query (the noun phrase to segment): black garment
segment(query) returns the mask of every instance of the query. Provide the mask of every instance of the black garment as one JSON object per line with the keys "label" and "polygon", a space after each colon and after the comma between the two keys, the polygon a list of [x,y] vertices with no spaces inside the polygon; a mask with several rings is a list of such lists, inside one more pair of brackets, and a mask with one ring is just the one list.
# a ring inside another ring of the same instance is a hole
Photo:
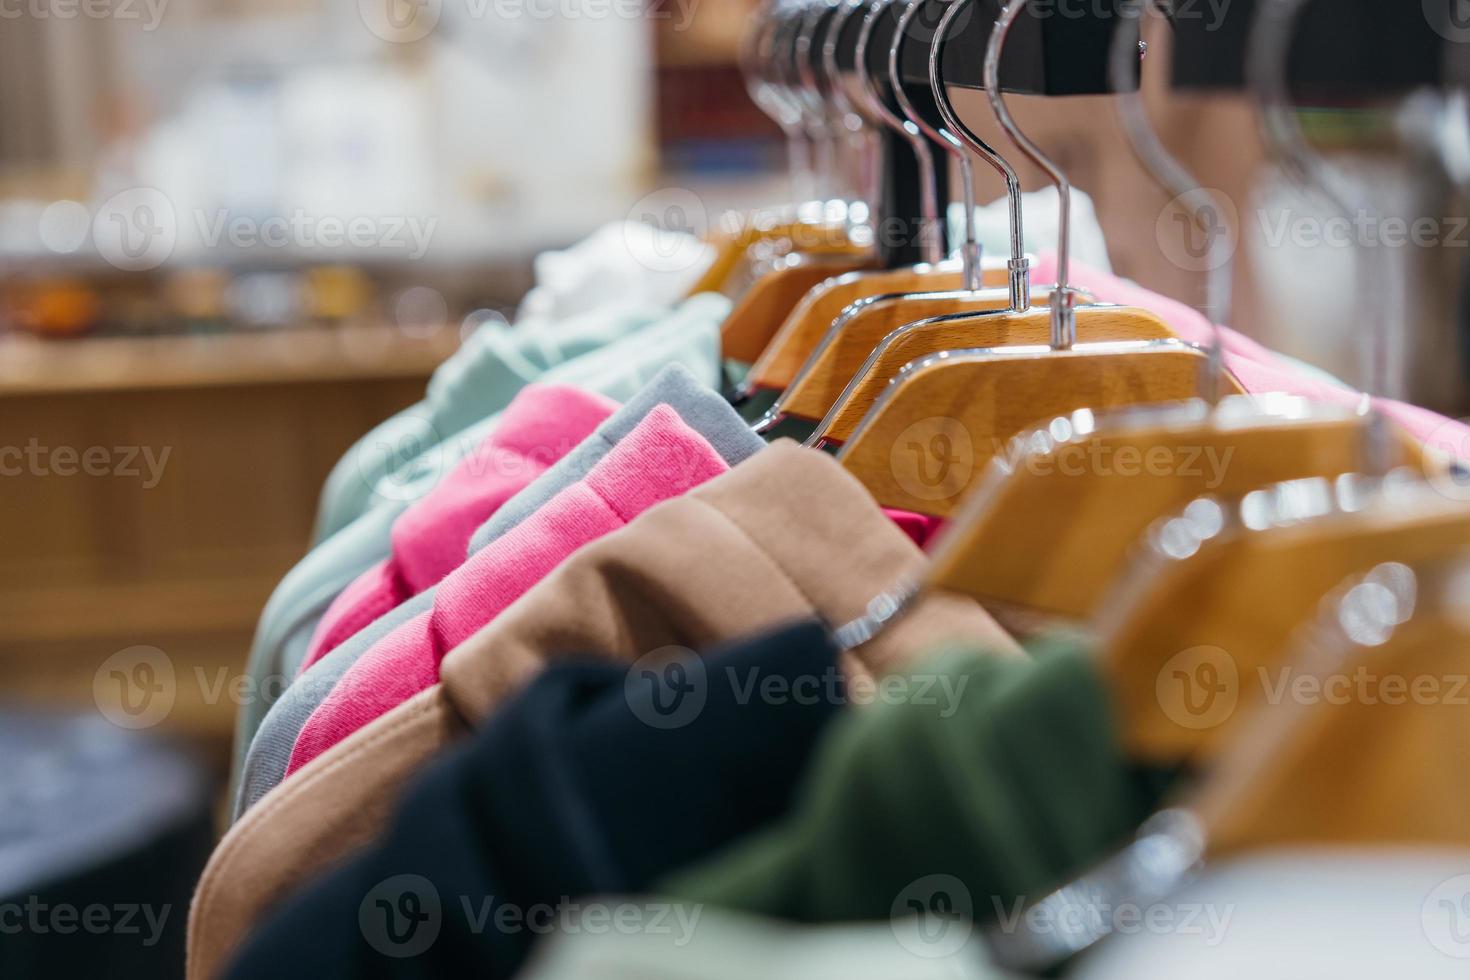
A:
{"label": "black garment", "polygon": [[284,905],[248,942],[227,975],[234,979],[338,976],[509,977],[537,938],[560,920],[562,906],[583,896],[639,893],[655,879],[773,821],[788,810],[806,761],[845,698],[835,650],[823,626],[807,621],[697,658],[635,663],[631,670],[604,661],[567,663],[552,667],[503,707],[474,739],[441,762],[410,792],[382,841]]}

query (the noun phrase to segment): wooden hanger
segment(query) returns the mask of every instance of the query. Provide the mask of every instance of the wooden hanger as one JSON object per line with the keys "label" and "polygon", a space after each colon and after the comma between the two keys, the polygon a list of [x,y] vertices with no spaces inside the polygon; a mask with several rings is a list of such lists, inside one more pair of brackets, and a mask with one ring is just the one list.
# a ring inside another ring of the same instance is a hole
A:
{"label": "wooden hanger", "polygon": [[757,360],[782,322],[795,306],[817,285],[831,278],[872,266],[877,260],[871,256],[842,256],[790,255],[782,266],[758,278],[739,300],[721,327],[722,351],[725,358],[748,363]]}
{"label": "wooden hanger", "polygon": [[[990,459],[1002,451],[1011,438],[1033,426],[1086,408],[1097,412],[1134,405],[1188,400],[1214,388],[1215,377],[1203,349],[1175,339],[1075,344],[1080,323],[1101,329],[1168,333],[1161,320],[1149,311],[1120,307],[1077,309],[1068,281],[1070,230],[1070,183],[1057,166],[1015,125],[999,87],[999,63],[1006,36],[1027,4],[1022,0],[1004,8],[990,37],[984,65],[986,93],[1002,127],[1024,153],[1053,179],[1059,195],[1058,274],[1050,310],[1000,314],[1000,318],[1049,325],[1050,346],[985,348],[937,354],[902,369],[843,446],[837,458],[866,485],[882,505],[947,517]],[[1239,393],[1239,385],[1227,377],[1227,386]]]}
{"label": "wooden hanger", "polygon": [[[879,258],[874,253],[838,256],[790,255],[782,266],[758,279],[727,318],[722,328],[722,349],[725,357],[748,363],[756,362],[788,317],[814,287],[830,278],[878,266]],[[871,81],[860,69],[869,110],[912,142],[916,152],[928,154],[928,148],[917,134],[908,133],[872,90]],[[881,8],[876,1],[865,13],[857,43],[857,63],[860,67],[866,64],[866,47]],[[927,211],[934,210],[934,193],[931,186],[925,198]],[[921,166],[921,173],[927,173],[932,184],[932,167]],[[936,216],[929,214],[925,216],[931,224]]]}
{"label": "wooden hanger", "polygon": [[[778,309],[777,323],[789,310],[788,294],[802,295],[815,281],[870,263],[871,247],[854,239],[851,225],[834,219],[828,202],[813,201],[781,212],[759,212],[741,219],[728,214],[724,226],[710,239],[717,249],[715,261],[690,292],[726,291],[754,246],[763,242],[776,242],[787,256],[770,275],[760,278],[737,306],[725,328],[726,342],[749,348],[748,332],[754,327],[759,333],[769,329],[760,320]],[[796,47],[802,35],[801,18],[783,17],[771,6],[767,15],[756,21],[741,50],[741,70],[752,98],[785,132],[792,151],[792,178],[799,196],[816,187],[808,151],[814,139],[807,128],[805,101],[797,90],[800,84],[791,74],[801,67]]]}
{"label": "wooden hanger", "polygon": [[[856,275],[828,285],[795,309],[750,371],[746,387],[782,391],[805,373],[803,366],[839,332],[846,332],[854,316],[860,316],[860,326],[873,322],[856,310],[872,309],[880,321],[892,324],[887,330],[866,332],[867,353],[895,326],[944,313],[1005,308],[1007,295],[992,288],[1010,285],[1013,309],[1030,305],[1018,299],[1026,294],[1017,285],[1028,269],[1018,233],[1012,235],[1012,263],[982,261],[976,234],[973,170],[964,145],[968,143],[1005,177],[1011,202],[1011,216],[1019,228],[1020,196],[1018,183],[1010,166],[957,119],[935,68],[931,88],[943,123],[929,121],[907,92],[899,68],[904,40],[912,33],[924,33],[911,27],[926,0],[905,0],[887,51],[887,78],[899,108],[916,129],[955,158],[962,195],[963,233],[959,261],[925,264],[909,269]],[[931,49],[940,51],[955,13],[963,4],[949,6],[935,29]],[[932,231],[939,235],[943,222],[937,221]],[[872,79],[865,77],[866,87],[873,93]],[[869,38],[861,37],[865,52]]]}
{"label": "wooden hanger", "polygon": [[[1136,543],[1153,522],[1208,494],[1231,500],[1259,487],[1316,476],[1329,478],[1386,463],[1371,458],[1374,433],[1367,417],[1358,412],[1313,405],[1300,398],[1273,395],[1228,400],[1216,409],[1202,402],[1099,418],[1089,412],[1058,421],[1026,438],[1006,467],[994,469],[951,526],[937,552],[931,574],[938,586],[982,599],[1082,621],[1090,619],[1125,568]],[[1202,225],[1211,201],[1156,138],[1136,92],[1121,94],[1118,103],[1122,125],[1147,172]],[[1217,252],[1208,265],[1212,307],[1224,309],[1231,279],[1229,237],[1201,227]],[[1412,440],[1398,430],[1394,463],[1422,467],[1422,455]],[[1126,55],[1137,36],[1121,29],[1115,38],[1115,70],[1125,69],[1116,54]],[[1218,328],[1213,341],[1217,353],[1222,344]]]}
{"label": "wooden hanger", "polygon": [[1255,706],[1248,725],[1213,764],[1194,807],[1208,828],[1212,855],[1303,845],[1470,845],[1470,785],[1454,776],[1470,764],[1467,686],[1470,669],[1469,569],[1463,552],[1453,560],[1424,567],[1394,560],[1346,582],[1320,604],[1319,620],[1309,628],[1281,675],[1302,694]]}
{"label": "wooden hanger", "polygon": [[[871,10],[857,41],[856,64],[871,111],[910,140],[917,152],[931,153],[916,137],[921,134],[954,158],[962,191],[963,239],[959,261],[937,261],[944,250],[944,215],[940,215],[932,186],[926,185],[922,194],[926,215],[923,245],[932,260],[914,267],[856,274],[822,285],[793,310],[749,372],[746,387],[784,390],[852,304],[879,302],[902,306],[909,300],[925,304],[907,322],[936,313],[968,308],[992,308],[962,302],[979,298],[985,303],[1006,299],[1006,293],[987,295],[978,292],[985,286],[1006,286],[1010,277],[1005,263],[982,264],[976,235],[973,169],[958,136],[926,118],[906,90],[899,68],[905,38],[921,31],[911,27],[925,0],[897,0],[902,9],[890,33],[877,26],[880,22],[877,5]],[[875,59],[885,61],[888,87],[908,126],[884,103],[868,70]],[[869,46],[886,42],[886,59],[869,58]],[[948,20],[939,23],[932,45],[941,45]],[[956,301],[938,308],[932,305],[940,295]],[[1002,160],[999,166],[1010,178],[1010,186],[1015,187],[1014,175]],[[944,100],[943,86],[937,87],[936,97]]]}
{"label": "wooden hanger", "polygon": [[[868,307],[847,310],[794,378],[773,411],[822,420],[809,444],[845,441],[903,365],[945,350],[1048,343],[1050,338],[1031,329],[1036,321],[1001,319],[978,311],[997,308],[991,303],[957,297],[952,308],[937,296],[932,306],[875,300]],[[1022,202],[1016,174],[1006,161],[962,121],[948,95],[940,70],[943,47],[951,22],[966,9],[967,0],[951,4],[936,27],[929,58],[929,79],[935,102],[948,130],[994,167],[1005,180],[1010,209],[1011,238],[1010,281],[1012,300],[1006,313],[1031,307],[1030,262],[1022,253]],[[1089,342],[1166,339],[1175,335],[1156,320],[1129,321],[1111,318],[1101,321],[1102,332],[1087,331],[1081,338]],[[1130,87],[1117,75],[1110,79],[1113,89],[1125,93]],[[922,312],[929,315],[905,323],[904,314]],[[1050,298],[1050,288],[1042,287],[1042,298]]]}
{"label": "wooden hanger", "polygon": [[[1310,407],[1298,397],[1247,397],[1213,409],[1204,402],[1124,413],[1121,417],[1094,419],[1090,412],[1080,413],[1019,440],[1005,466],[993,468],[953,521],[936,550],[930,573],[935,586],[981,599],[1080,621],[1090,620],[1127,567],[1138,541],[1155,521],[1206,495],[1232,500],[1262,486],[1317,476],[1331,477],[1364,469],[1369,422],[1358,413]],[[1419,449],[1407,435],[1398,432],[1397,459],[1407,465],[1423,465]]]}
{"label": "wooden hanger", "polygon": [[[1281,656],[1287,631],[1310,618],[1313,604],[1340,583],[1385,561],[1427,562],[1448,557],[1470,531],[1470,507],[1447,496],[1423,478],[1436,476],[1421,458],[1418,467],[1389,476],[1389,423],[1376,411],[1371,414],[1367,474],[1287,483],[1245,495],[1239,508],[1199,501],[1195,518],[1168,521],[1151,533],[1149,556],[1130,571],[1100,614],[1105,668],[1117,686],[1128,742],[1142,753],[1182,755],[1214,743],[1215,728],[1203,735],[1171,721],[1162,710],[1155,684],[1168,659],[1204,647],[1215,648],[1239,668],[1241,699],[1257,697],[1256,669]],[[1328,167],[1307,148],[1288,106],[1285,81],[1288,48],[1298,3],[1265,7],[1253,24],[1250,46],[1268,145],[1298,173],[1322,175],[1318,182],[1327,187]],[[1382,291],[1362,287],[1362,305],[1369,308]],[[1360,284],[1376,266],[1370,264],[1359,278]],[[1246,619],[1231,623],[1231,611]]]}
{"label": "wooden hanger", "polygon": [[[954,312],[956,294],[960,298],[972,295],[962,290],[965,274],[956,260],[935,264],[925,263],[912,267],[851,273],[823,283],[806,295],[774,333],[767,346],[753,365],[747,382],[753,387],[782,390],[792,383],[801,368],[839,318],[847,316],[851,307],[884,302],[887,309],[895,309],[904,323],[935,314],[921,311],[906,315],[905,310],[930,310],[934,307],[909,306],[892,302],[899,296],[929,292],[951,300],[939,312]],[[989,264],[983,268],[983,283],[991,287],[1005,287],[1007,275],[1004,265]],[[984,301],[1004,305],[1007,296],[1002,290]]]}
{"label": "wooden hanger", "polygon": [[[992,312],[1006,312],[1004,300],[974,301],[977,310],[966,313],[943,313],[908,322],[908,317],[958,305],[941,297],[929,308],[918,301],[900,306],[880,300],[848,310],[788,389],[777,408],[790,416],[821,420],[811,442],[845,442],[903,366],[946,350],[1012,346],[1037,346],[1049,343],[1049,323],[1033,318],[972,315],[987,301]],[[1087,342],[1166,339],[1176,336],[1161,320],[1106,319],[1079,323],[1079,335]],[[1036,297],[1042,301],[1050,300],[1051,289],[1043,286]]]}
{"label": "wooden hanger", "polygon": [[721,229],[708,237],[707,241],[716,248],[716,257],[709,268],[690,291],[690,296],[703,292],[720,292],[726,289],[752,247],[760,242],[787,239],[800,244],[803,251],[814,254],[834,254],[847,257],[865,255],[867,250],[852,243],[847,225],[818,223],[790,220],[776,220],[772,215],[756,212],[744,215],[729,214],[721,223],[725,225],[737,224],[735,230]]}
{"label": "wooden hanger", "polygon": [[[1293,630],[1311,617],[1320,598],[1345,579],[1388,561],[1423,563],[1453,556],[1470,540],[1470,505],[1448,498],[1415,476],[1386,478],[1384,491],[1374,489],[1376,477],[1300,480],[1253,492],[1230,506],[1206,498],[1150,532],[1150,546],[1107,601],[1099,623],[1102,668],[1113,690],[1125,747],[1140,760],[1170,763],[1204,754],[1224,736],[1247,704],[1262,697],[1261,669],[1269,669],[1283,658]],[[1193,716],[1193,709],[1208,702],[1212,692],[1226,699],[1216,714]]]}
{"label": "wooden hanger", "polygon": [[[903,368],[839,452],[838,460],[865,484],[883,506],[947,517],[976,482],[991,459],[1005,451],[1011,438],[1039,424],[1085,409],[1099,412],[1134,405],[1187,400],[1199,396],[1209,361],[1202,349],[1173,339],[1077,345],[1069,349],[1007,347],[937,354]],[[1141,331],[1152,320],[1154,331],[1168,333],[1161,320],[1145,310],[1118,307],[1081,311],[1097,333],[1109,330]],[[1049,321],[1047,311],[1005,315],[1031,323],[1033,331]]]}

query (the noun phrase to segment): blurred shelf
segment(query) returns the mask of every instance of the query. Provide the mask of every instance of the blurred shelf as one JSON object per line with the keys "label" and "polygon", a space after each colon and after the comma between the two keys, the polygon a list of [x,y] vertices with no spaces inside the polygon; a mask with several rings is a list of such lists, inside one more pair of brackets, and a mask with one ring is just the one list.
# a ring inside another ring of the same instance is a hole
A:
{"label": "blurred shelf", "polygon": [[0,337],[0,396],[265,384],[309,381],[420,377],[431,371],[458,347],[460,338],[457,328],[447,325],[426,336],[414,336],[389,326],[237,331],[222,334],[131,338],[90,338],[46,340],[20,336]]}

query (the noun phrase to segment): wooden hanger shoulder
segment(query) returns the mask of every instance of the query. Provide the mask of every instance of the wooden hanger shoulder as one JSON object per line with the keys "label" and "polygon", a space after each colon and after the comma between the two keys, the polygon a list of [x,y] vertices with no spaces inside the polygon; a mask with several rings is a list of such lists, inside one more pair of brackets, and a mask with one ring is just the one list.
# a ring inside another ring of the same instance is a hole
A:
{"label": "wooden hanger shoulder", "polygon": [[[896,325],[872,345],[863,360],[847,371],[862,342],[909,311],[893,308],[874,312],[872,323],[851,324],[828,350],[821,351],[823,362],[814,364],[799,390],[791,392],[784,410],[799,417],[823,419],[817,433],[824,440],[846,441],[886,387],[904,365],[947,350],[1024,345],[1044,345],[1050,341],[1050,326],[1047,317],[1004,315],[971,319],[946,315]],[[1079,318],[1079,338],[1086,342],[1168,339],[1175,335],[1160,319],[1087,315]],[[1048,289],[1034,294],[1038,303],[1050,297]],[[846,375],[841,388],[836,381]]]}
{"label": "wooden hanger shoulder", "polygon": [[[962,287],[962,273],[954,263],[945,263],[937,266],[925,265],[905,269],[864,272],[823,284],[812,291],[792,312],[759,360],[753,365],[750,377],[757,386],[783,391],[795,378],[803,365],[833,329],[835,322],[853,304],[888,295],[924,292],[951,293]],[[986,270],[985,275],[992,284],[1004,284],[1004,270]]]}
{"label": "wooden hanger shoulder", "polygon": [[[1018,452],[1007,471],[993,470],[949,527],[930,564],[931,583],[947,590],[1082,621],[1089,619],[1123,572],[1141,536],[1158,520],[1209,494],[1232,500],[1260,487],[1311,477],[1331,477],[1363,469],[1368,426],[1364,418],[1348,412],[1325,410],[1315,418],[1263,417],[1255,424],[1225,424],[1202,402],[1184,409],[1160,412],[1161,421],[1104,425],[1082,437],[1056,439],[1045,433]],[[1401,461],[1415,466],[1421,461],[1414,443],[1401,433]],[[1063,435],[1075,430],[1067,423]]]}
{"label": "wooden hanger shoulder", "polygon": [[746,363],[757,361],[787,316],[815,286],[827,279],[864,268],[872,262],[871,257],[839,256],[802,256],[800,260],[761,276],[739,300],[721,327],[722,353],[727,358]]}
{"label": "wooden hanger shoulder", "polygon": [[1470,505],[1449,499],[1426,487],[1413,501],[1362,513],[1338,514],[1268,531],[1237,531],[1204,543],[1197,552],[1155,567],[1146,565],[1130,579],[1102,631],[1101,657],[1121,722],[1123,745],[1140,760],[1174,762],[1216,749],[1248,706],[1270,694],[1271,672],[1286,655],[1294,629],[1312,618],[1322,597],[1344,580],[1384,562],[1428,563],[1457,553],[1470,538]]}
{"label": "wooden hanger shoulder", "polygon": [[[1066,351],[1025,347],[943,353],[908,366],[895,378],[840,451],[838,458],[885,506],[948,517],[993,457],[1007,450],[1010,439],[1034,426],[1085,408],[1099,411],[1133,405],[1180,401],[1199,396],[1208,358],[1200,349],[1173,339],[1104,345],[1083,344]],[[1085,315],[1156,318],[1141,309],[1078,310],[1080,324]],[[1016,315],[1049,323],[1047,310]]]}
{"label": "wooden hanger shoulder", "polygon": [[750,247],[763,239],[792,238],[806,244],[809,250],[819,252],[829,249],[851,248],[846,227],[839,225],[817,225],[792,221],[767,221],[760,215],[747,215],[740,219],[738,228],[720,230],[709,236],[706,241],[716,249],[716,255],[710,266],[690,290],[689,296],[704,292],[719,292],[724,290],[744,259]]}
{"label": "wooden hanger shoulder", "polygon": [[[1211,853],[1217,856],[1276,847],[1470,845],[1470,786],[1457,776],[1470,761],[1470,726],[1466,725],[1470,671],[1470,624],[1464,615],[1462,595],[1415,612],[1384,639],[1367,644],[1327,638],[1320,627],[1280,672],[1281,698],[1254,706],[1248,728],[1214,763],[1195,807],[1208,827]],[[1333,616],[1333,601],[1321,613]],[[1431,605],[1421,593],[1418,606]],[[1414,570],[1399,564],[1397,573]]]}
{"label": "wooden hanger shoulder", "polygon": [[886,337],[903,325],[964,312],[1005,310],[1010,296],[1005,290],[990,290],[983,294],[962,291],[875,297],[849,305],[833,323],[829,332],[785,388],[786,396],[779,407],[784,414],[816,420],[821,419],[842,392],[859,374]]}

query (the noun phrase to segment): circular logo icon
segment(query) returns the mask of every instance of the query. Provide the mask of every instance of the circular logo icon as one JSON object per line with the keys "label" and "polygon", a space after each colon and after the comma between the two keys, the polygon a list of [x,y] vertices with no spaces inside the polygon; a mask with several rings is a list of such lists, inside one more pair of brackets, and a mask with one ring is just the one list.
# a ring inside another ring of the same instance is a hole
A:
{"label": "circular logo icon", "polygon": [[146,271],[158,267],[170,257],[177,243],[178,231],[177,217],[172,202],[159,190],[144,187],[125,190],[114,195],[99,207],[92,221],[92,236],[99,254],[111,265],[125,271]]}
{"label": "circular logo icon", "polygon": [[920,878],[911,883],[900,893],[891,906],[891,927],[899,943],[912,954],[929,959],[942,959],[956,955],[967,944],[973,929],[974,907],[970,891],[963,881],[950,874],[932,874]]}
{"label": "circular logo icon", "polygon": [[1421,909],[1421,922],[1425,936],[1434,948],[1447,956],[1459,959],[1470,959],[1470,873],[1450,878],[1438,885],[1427,897]]}
{"label": "circular logo icon", "polygon": [[1227,721],[1235,709],[1239,695],[1239,677],[1236,662],[1226,651],[1218,647],[1198,646],[1177,653],[1166,662],[1156,678],[1156,695],[1163,712],[1170,720],[1186,729],[1199,730],[1213,728]]}
{"label": "circular logo icon", "polygon": [[384,41],[392,43],[410,43],[423,39],[435,29],[442,13],[443,0],[358,0],[359,17],[373,35]]}
{"label": "circular logo icon", "polygon": [[419,285],[410,287],[399,294],[394,301],[394,320],[399,330],[412,337],[419,339],[431,338],[449,323],[448,304],[442,293],[431,287]]}
{"label": "circular logo icon", "polygon": [[1180,269],[1191,272],[1207,272],[1220,268],[1234,256],[1237,246],[1238,210],[1230,197],[1218,189],[1202,188],[1193,192],[1177,196],[1166,205],[1157,218],[1155,230],[1157,244],[1166,258]]}
{"label": "circular logo icon", "polygon": [[1434,31],[1446,40],[1455,43],[1464,43],[1470,40],[1470,0],[1421,0],[1422,9],[1426,20]]}
{"label": "circular logo icon", "polygon": [[162,722],[171,712],[176,696],[175,672],[170,658],[161,650],[153,646],[139,645],[126,648],[110,655],[94,673],[93,688],[94,701],[102,715],[118,727],[129,729],[149,728]]}
{"label": "circular logo icon", "polygon": [[917,499],[931,501],[953,498],[965,490],[973,474],[975,457],[972,439],[967,429],[958,420],[947,417],[933,417],[912,423],[897,438],[890,451],[890,464],[895,480],[902,489]]}
{"label": "circular logo icon", "polygon": [[695,720],[703,710],[708,696],[708,679],[705,664],[694,652],[682,647],[665,647],[648,653],[634,662],[625,677],[625,697],[635,717],[651,727],[663,730],[681,729]]}
{"label": "circular logo icon", "polygon": [[648,194],[635,203],[628,213],[628,220],[624,226],[625,244],[634,260],[641,266],[654,272],[675,273],[688,271],[707,259],[708,250],[703,241],[709,228],[708,212],[702,199],[694,191],[684,188],[667,188]]}
{"label": "circular logo icon", "polygon": [[418,415],[402,415],[361,441],[354,449],[355,463],[359,476],[377,497],[392,501],[411,502],[421,496],[421,486],[425,481],[436,482],[445,465],[445,450],[436,428],[430,420]]}
{"label": "circular logo icon", "polygon": [[1470,500],[1470,431],[1463,423],[1448,421],[1436,427],[1424,440],[1423,461],[1426,478],[1432,487],[1448,499],[1462,501]]}
{"label": "circular logo icon", "polygon": [[385,879],[368,892],[359,907],[359,926],[364,937],[370,946],[383,955],[394,958],[406,958],[419,955],[428,950],[438,936],[442,926],[442,907],[438,891],[429,879],[417,874],[402,874]]}
{"label": "circular logo icon", "polygon": [[41,241],[46,248],[54,252],[64,254],[74,253],[85,244],[91,228],[92,216],[83,204],[70,200],[60,200],[52,203],[43,210],[38,221],[38,229]]}
{"label": "circular logo icon", "polygon": [[[961,33],[972,18],[975,4],[965,3],[961,0],[940,0],[940,2],[920,3],[908,19],[903,32],[905,46],[913,45],[912,51],[921,53],[927,66],[928,50],[936,38],[941,21],[947,11],[957,3],[963,4],[960,10],[946,27],[946,40],[952,40]],[[923,80],[927,81],[927,68]]]}

